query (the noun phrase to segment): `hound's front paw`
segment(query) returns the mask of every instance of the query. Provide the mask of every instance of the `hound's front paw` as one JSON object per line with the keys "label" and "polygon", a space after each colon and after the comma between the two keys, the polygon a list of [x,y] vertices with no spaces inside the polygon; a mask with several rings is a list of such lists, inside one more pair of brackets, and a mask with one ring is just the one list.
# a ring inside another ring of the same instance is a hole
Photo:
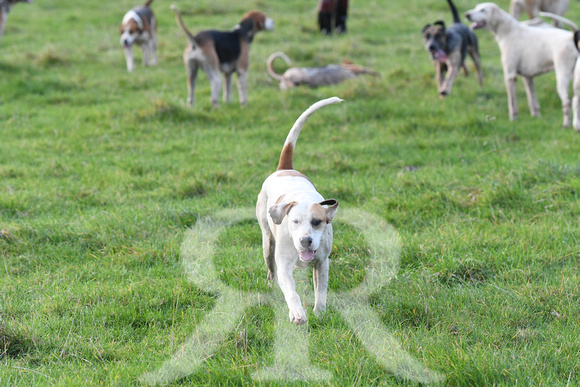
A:
{"label": "hound's front paw", "polygon": [[304,324],[307,320],[306,314],[304,310],[301,306],[299,306],[295,308],[291,308],[289,312],[289,317],[291,322],[298,325]]}
{"label": "hound's front paw", "polygon": [[315,305],[314,310],[315,315],[318,317],[325,313],[326,309],[326,305]]}

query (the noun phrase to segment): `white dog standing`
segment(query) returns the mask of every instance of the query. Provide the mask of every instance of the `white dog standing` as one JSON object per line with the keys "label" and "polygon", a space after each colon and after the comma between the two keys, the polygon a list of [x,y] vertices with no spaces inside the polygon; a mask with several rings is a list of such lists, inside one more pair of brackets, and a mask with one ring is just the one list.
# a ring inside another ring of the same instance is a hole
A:
{"label": "white dog standing", "polygon": [[313,278],[315,294],[314,313],[325,312],[328,281],[329,262],[328,257],[331,251],[333,235],[331,222],[338,207],[338,201],[333,199],[325,200],[317,191],[308,177],[293,169],[293,155],[296,143],[301,130],[309,116],[322,107],[343,101],[339,98],[333,97],[315,103],[300,116],[290,131],[284,144],[277,170],[266,179],[258,196],[256,214],[262,231],[263,243],[263,252],[268,271],[268,279],[272,282],[277,279],[289,309],[289,316],[292,323],[301,324],[306,322],[307,318],[299,296],[295,289],[293,274],[294,268],[313,265]]}
{"label": "white dog standing", "polygon": [[508,99],[508,107],[510,120],[516,120],[518,116],[516,89],[517,74],[522,75],[525,85],[530,112],[532,116],[540,116],[540,108],[535,90],[533,78],[538,75],[555,70],[557,83],[557,92],[562,102],[563,116],[563,127],[569,127],[571,123],[571,113],[568,89],[574,70],[578,54],[574,44],[572,32],[555,28],[539,28],[522,24],[494,3],[483,3],[477,5],[473,10],[465,12],[467,19],[471,21],[473,29],[486,28],[493,33],[501,51],[501,59]]}

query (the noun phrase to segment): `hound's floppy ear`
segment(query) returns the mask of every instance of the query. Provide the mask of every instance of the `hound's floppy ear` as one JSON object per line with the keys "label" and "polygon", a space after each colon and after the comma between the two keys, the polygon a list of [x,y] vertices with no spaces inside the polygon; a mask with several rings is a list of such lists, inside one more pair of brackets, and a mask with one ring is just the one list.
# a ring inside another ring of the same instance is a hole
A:
{"label": "hound's floppy ear", "polygon": [[441,27],[444,31],[446,27],[445,28],[445,24],[444,21],[440,20],[439,20],[435,22],[434,21],[434,25],[438,25],[441,26]]}
{"label": "hound's floppy ear", "polygon": [[431,24],[426,24],[421,31],[423,34],[430,26],[431,28]]}
{"label": "hound's floppy ear", "polygon": [[580,40],[580,31],[575,31],[574,34],[574,42],[577,49],[578,50],[580,50],[579,44]]}
{"label": "hound's floppy ear", "polygon": [[293,201],[294,202],[285,203],[281,203],[273,206],[269,209],[269,213],[272,219],[275,224],[280,225],[285,217],[291,209],[291,208],[297,204],[297,202]]}
{"label": "hound's floppy ear", "polygon": [[326,212],[327,222],[327,223],[331,223],[331,222],[335,215],[338,207],[338,201],[334,199],[328,199],[318,203],[322,206],[329,206],[324,208]]}

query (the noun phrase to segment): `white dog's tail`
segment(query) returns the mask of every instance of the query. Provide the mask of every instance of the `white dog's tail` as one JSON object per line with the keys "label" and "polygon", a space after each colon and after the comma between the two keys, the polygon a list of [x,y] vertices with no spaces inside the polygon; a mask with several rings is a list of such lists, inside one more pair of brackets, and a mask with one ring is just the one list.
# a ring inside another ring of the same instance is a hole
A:
{"label": "white dog's tail", "polygon": [[333,97],[316,102],[305,111],[304,111],[296,121],[289,133],[286,139],[280,158],[277,170],[293,170],[293,154],[298,137],[306,121],[312,114],[321,108],[328,105],[341,102],[344,100],[337,97]]}
{"label": "white dog's tail", "polygon": [[289,59],[287,55],[282,52],[276,52],[271,55],[270,56],[267,61],[267,68],[269,75],[277,81],[281,81],[283,79],[282,75],[276,73],[273,68],[273,64],[274,60],[280,57],[283,58],[287,65],[291,65],[291,60]]}
{"label": "white dog's tail", "polygon": [[195,44],[194,36],[193,35],[185,25],[182,19],[181,14],[179,10],[175,5],[171,5],[170,7],[174,12],[176,16],[176,19],[177,23],[182,30],[193,44]]}
{"label": "white dog's tail", "polygon": [[578,27],[575,23],[570,20],[559,15],[548,12],[545,12],[541,11],[540,13],[539,11],[539,16],[550,18],[552,19],[560,22],[567,25],[573,29],[573,31],[577,31]]}

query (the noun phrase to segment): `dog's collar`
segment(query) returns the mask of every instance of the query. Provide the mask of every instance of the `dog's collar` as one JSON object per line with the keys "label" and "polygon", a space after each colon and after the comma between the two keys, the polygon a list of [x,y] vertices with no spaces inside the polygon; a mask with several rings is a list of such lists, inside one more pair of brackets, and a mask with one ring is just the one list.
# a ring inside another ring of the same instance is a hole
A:
{"label": "dog's collar", "polygon": [[124,24],[128,22],[128,21],[132,19],[136,21],[140,29],[143,30],[144,28],[143,22],[141,18],[136,11],[132,10],[129,10],[125,15],[122,22]]}

